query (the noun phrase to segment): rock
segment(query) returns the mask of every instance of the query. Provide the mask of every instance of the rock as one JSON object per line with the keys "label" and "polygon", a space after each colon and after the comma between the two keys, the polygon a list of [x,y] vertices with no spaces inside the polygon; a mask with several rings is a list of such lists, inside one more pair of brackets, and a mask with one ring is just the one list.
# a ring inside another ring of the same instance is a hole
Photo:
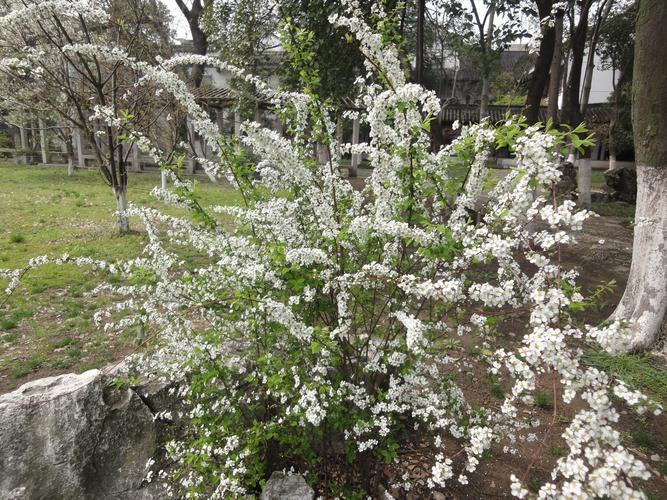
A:
{"label": "rock", "polygon": [[577,170],[574,165],[570,162],[565,161],[558,166],[558,170],[562,173],[560,180],[556,185],[556,192],[569,197],[573,196],[577,189]]}
{"label": "rock", "polygon": [[606,183],[608,187],[611,191],[610,195],[612,199],[623,201],[630,203],[636,203],[637,187],[637,174],[635,169],[623,167],[612,170],[608,170],[604,172]]}
{"label": "rock", "polygon": [[108,386],[109,379],[96,369],[79,375],[67,374],[29,382],[13,392],[0,397],[0,498],[28,499],[39,498],[94,499],[164,498],[157,488],[141,488],[146,464],[157,450],[156,430],[152,412],[135,391],[128,389],[113,389]]}
{"label": "rock", "polygon": [[261,500],[312,500],[314,497],[314,491],[306,482],[303,476],[299,474],[294,474],[290,475],[280,471],[274,471],[269,479],[266,483],[261,494]]}

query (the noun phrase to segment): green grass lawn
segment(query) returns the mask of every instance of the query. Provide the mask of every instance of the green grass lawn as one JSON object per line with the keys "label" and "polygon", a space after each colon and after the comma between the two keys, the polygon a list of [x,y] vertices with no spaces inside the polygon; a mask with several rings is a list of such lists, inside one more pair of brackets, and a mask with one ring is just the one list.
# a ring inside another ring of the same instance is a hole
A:
{"label": "green grass lawn", "polygon": [[[131,221],[132,233],[123,237],[118,234],[114,215],[115,201],[110,189],[104,182],[98,171],[90,169],[78,172],[72,177],[67,177],[65,168],[8,165],[0,164],[0,268],[22,268],[30,258],[41,255],[57,256],[66,253],[110,261],[138,256],[147,240],[144,230],[136,219]],[[95,328],[92,322],[93,313],[110,299],[85,297],[85,292],[93,289],[103,279],[102,275],[71,265],[47,265],[25,276],[24,284],[7,299],[0,293],[0,393],[10,390],[30,378],[65,371],[81,371],[106,364],[134,348],[135,340],[132,335],[110,338]],[[159,172],[130,173],[128,196],[130,202],[159,208],[170,214],[188,216],[184,210],[166,206],[152,198],[148,192],[160,182]],[[197,176],[197,193],[203,205],[216,204],[241,204],[241,196],[227,185],[211,183],[205,176]]]}

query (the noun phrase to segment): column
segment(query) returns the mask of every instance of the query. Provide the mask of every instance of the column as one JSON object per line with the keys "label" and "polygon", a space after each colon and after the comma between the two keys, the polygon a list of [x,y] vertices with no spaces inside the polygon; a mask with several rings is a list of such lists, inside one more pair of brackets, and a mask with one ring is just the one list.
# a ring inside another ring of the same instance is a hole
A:
{"label": "column", "polygon": [[78,159],[78,168],[85,168],[85,160],[83,146],[83,140],[81,130],[77,128],[73,128],[73,133],[77,151]]}
{"label": "column", "polygon": [[21,160],[23,164],[27,164],[28,162],[27,152],[29,147],[27,134],[27,130],[23,127],[20,127],[20,136],[21,148],[22,152],[21,153]]}
{"label": "column", "polygon": [[[353,153],[351,156],[351,165],[349,171],[349,177],[358,177],[358,167],[360,163],[361,159],[359,154]],[[352,137],[352,144],[355,145],[359,143],[359,135],[360,129],[358,117],[353,120]]]}
{"label": "column", "polygon": [[134,171],[140,171],[142,170],[140,158],[140,152],[136,140],[132,145],[132,166]]}
{"label": "column", "polygon": [[40,118],[38,121],[40,140],[41,155],[43,164],[48,164],[49,160],[47,148],[47,142],[45,126],[44,121]]}

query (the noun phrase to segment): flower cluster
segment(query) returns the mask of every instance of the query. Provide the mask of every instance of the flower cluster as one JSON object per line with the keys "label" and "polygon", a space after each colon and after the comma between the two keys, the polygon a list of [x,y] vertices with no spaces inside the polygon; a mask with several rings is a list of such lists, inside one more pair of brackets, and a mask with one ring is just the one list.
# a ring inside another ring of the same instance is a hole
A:
{"label": "flower cluster", "polygon": [[[345,460],[357,471],[400,460],[398,450],[410,439],[428,439],[435,449],[429,486],[440,489],[452,480],[462,484],[484,463],[484,452],[494,447],[514,453],[519,442],[534,442],[543,430],[532,405],[541,380],[550,376],[563,403],[580,402],[563,437],[569,449],[538,494],[540,498],[579,496],[622,498],[637,496],[633,480],[647,478],[647,468],[623,446],[614,424],[619,419],[609,391],[634,407],[658,411],[645,397],[581,362],[577,341],[595,342],[612,353],[625,341],[623,324],[581,328],[571,315],[571,308],[582,299],[575,286],[576,274],[560,268],[558,248],[571,242],[589,214],[551,195],[559,178],[558,153],[568,145],[569,133],[527,125],[519,118],[463,126],[453,145],[432,153],[427,126],[440,109],[435,94],[405,80],[396,49],[363,20],[357,1],[349,1],[347,14],[330,19],[357,37],[369,70],[355,100],[364,107],[355,116],[370,128],[369,141],[354,148],[337,137],[333,110],[310,93],[276,91],[239,70],[233,70],[279,106],[294,136],[288,139],[255,123],[244,124],[240,145],[218,139],[216,128],[172,69],[180,64],[196,62],[232,68],[210,57],[195,56],[150,64],[132,59],[119,50],[79,44],[65,47],[66,53],[89,54],[127,65],[174,97],[190,116],[191,123],[220,156],[220,161],[203,163],[212,176],[226,175],[243,193],[244,206],[214,207],[209,212],[226,215],[226,222],[172,217],[153,209],[131,206],[127,212],[145,225],[149,242],[142,257],[113,267],[120,276],[135,279],[98,288],[118,295],[122,300],[94,317],[110,332],[123,330],[134,322],[150,328],[158,348],[136,360],[143,371],[176,383],[185,408],[173,414],[187,424],[187,433],[169,444],[168,453],[175,467],[156,476],[170,479],[171,493],[192,498],[222,498],[246,494],[262,482],[266,464],[282,457],[281,466],[295,465],[312,471]],[[489,373],[510,387],[500,408],[479,408],[472,403],[476,370]],[[343,153],[351,151],[366,153],[374,171],[361,191],[340,175]],[[487,161],[494,149],[508,146],[518,161],[503,177],[490,172]],[[507,315],[522,317],[516,344],[510,349],[493,326]],[[187,202],[188,185],[174,176],[175,193],[159,192],[161,198],[203,212],[197,204]],[[520,482],[518,469],[508,482],[512,494],[522,498],[530,494]],[[96,116],[115,127],[123,124],[101,107]],[[22,271],[6,271],[10,290],[18,284]],[[318,162],[311,154],[316,146],[328,149],[326,161]],[[453,352],[462,337],[475,348]],[[132,135],[143,149],[151,150],[143,135]],[[76,261],[80,265],[106,266],[100,262]],[[381,23],[386,13],[377,8],[374,13]],[[369,477],[360,472],[356,480],[363,484]],[[399,484],[410,489],[409,477]]]}

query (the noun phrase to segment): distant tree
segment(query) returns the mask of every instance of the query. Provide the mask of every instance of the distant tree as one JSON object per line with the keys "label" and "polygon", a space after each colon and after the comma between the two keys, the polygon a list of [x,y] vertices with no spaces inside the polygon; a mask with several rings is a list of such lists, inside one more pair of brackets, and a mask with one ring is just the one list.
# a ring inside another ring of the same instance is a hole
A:
{"label": "distant tree", "polygon": [[[362,62],[357,42],[349,38],[344,30],[331,24],[328,19],[330,15],[344,13],[343,3],[339,0],[281,0],[279,11],[281,20],[290,22],[290,33],[300,30],[313,33],[313,46],[314,54],[313,61],[319,77],[316,90],[314,89],[321,98],[341,102],[343,98],[350,97],[355,79],[360,73]],[[286,61],[282,68],[282,81],[287,88],[298,88],[301,84],[301,78],[295,66]],[[365,8],[370,15],[370,4]]]}
{"label": "distant tree", "polygon": [[[457,34],[459,49],[468,56],[479,70],[482,82],[480,97],[480,117],[488,116],[488,110],[491,80],[499,68],[500,53],[507,48],[510,43],[526,33],[520,23],[521,2],[517,0],[504,1],[492,0],[471,0],[467,3],[458,2],[461,9],[463,21]],[[505,16],[505,22],[496,25],[495,20],[497,16]]]}
{"label": "distant tree", "polygon": [[[278,6],[276,2],[263,0],[212,0],[202,19],[202,26],[207,36],[209,52],[218,54],[225,60],[254,75],[266,78],[276,71],[278,61],[269,61],[269,51],[279,45],[278,34]],[[243,118],[249,118],[257,109],[257,102],[247,96],[252,96],[254,89],[244,79],[232,78],[231,87],[239,91],[237,103]]]}
{"label": "distant tree", "polygon": [[568,11],[569,27],[569,50],[571,59],[569,67],[566,87],[564,91],[562,113],[561,118],[562,122],[575,126],[581,122],[583,117],[581,113],[580,104],[581,80],[584,56],[586,46],[589,22],[589,14],[595,0],[581,0],[573,3]]}
{"label": "distant tree", "polygon": [[636,22],[632,100],[632,113],[635,136],[635,151],[637,174],[637,193],[632,262],[625,292],[613,315],[628,322],[631,330],[633,350],[652,349],[667,334],[667,60],[664,56],[664,49],[667,45],[667,3],[663,0],[639,0]]}
{"label": "distant tree", "polygon": [[129,223],[126,214],[128,175],[128,165],[133,146],[141,137],[153,131],[157,142],[164,145],[167,135],[158,124],[158,117],[169,112],[170,104],[148,85],[141,85],[141,75],[115,62],[110,62],[96,51],[88,50],[91,45],[115,48],[139,60],[155,62],[157,56],[168,52],[170,43],[170,17],[163,4],[155,0],[114,0],[107,2],[75,1],[68,3],[29,1],[26,6],[18,6],[8,0],[0,0],[5,15],[0,18],[0,72],[2,76],[0,95],[16,109],[27,114],[46,111],[49,118],[70,128],[79,130],[92,146],[102,176],[115,194],[118,212],[118,226],[121,233],[129,232]]}
{"label": "distant tree", "polygon": [[[191,0],[191,3],[186,0],[174,0],[182,13],[187,20],[192,38],[193,48],[193,52],[198,55],[206,55],[208,51],[208,40],[206,34],[201,26],[202,18],[206,9],[210,8],[213,0],[196,0]],[[196,88],[200,86],[204,75],[204,64],[194,64],[190,73],[190,83],[192,87]]]}
{"label": "distant tree", "polygon": [[609,170],[615,169],[618,151],[633,149],[632,125],[630,113],[632,79],[634,55],[634,25],[637,12],[636,1],[611,13],[610,17],[601,27],[597,49],[597,53],[601,60],[601,67],[612,71],[612,81],[613,91],[610,99],[612,103],[612,113],[608,130]]}
{"label": "distant tree", "polygon": [[526,105],[524,113],[528,122],[532,124],[538,121],[540,104],[549,78],[550,68],[553,56],[555,41],[555,33],[554,24],[549,22],[554,2],[554,0],[534,0],[534,5],[527,9],[528,12],[538,19],[539,27],[538,40],[539,38],[539,46],[533,70],[528,85],[526,100]]}

